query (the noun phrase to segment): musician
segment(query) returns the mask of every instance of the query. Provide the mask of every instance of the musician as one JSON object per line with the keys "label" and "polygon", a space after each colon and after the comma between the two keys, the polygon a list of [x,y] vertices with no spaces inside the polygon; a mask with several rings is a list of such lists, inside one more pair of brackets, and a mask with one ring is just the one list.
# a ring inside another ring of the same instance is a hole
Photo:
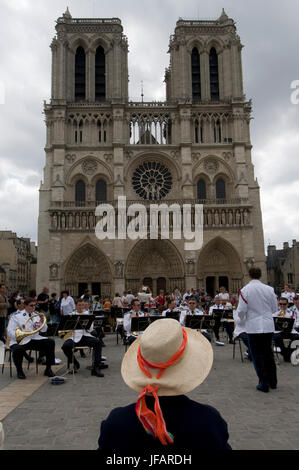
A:
{"label": "musician", "polygon": [[225,287],[221,286],[219,290],[219,294],[218,294],[221,300],[223,299],[228,301],[230,297],[228,292],[227,292]]}
{"label": "musician", "polygon": [[165,314],[170,313],[180,313],[181,315],[181,312],[178,308],[176,299],[172,299],[168,301],[167,306],[168,308],[162,312],[162,316],[168,316]]}
{"label": "musician", "polygon": [[[234,326],[234,322],[233,321],[229,321],[225,319],[223,319],[223,325],[226,330],[227,333],[229,338],[229,344],[234,344],[233,337]],[[222,304],[224,310],[232,310],[232,304],[226,299],[222,298],[221,300],[221,304]]]}
{"label": "musician", "polygon": [[137,294],[137,298],[141,305],[141,309],[143,310],[146,304],[149,305],[151,297],[151,294],[146,291],[148,291],[147,287],[144,286]]}
{"label": "musician", "polygon": [[[290,346],[291,342],[295,340],[299,340],[299,335],[295,328],[295,321],[293,327],[292,332],[289,333],[281,331],[275,331],[274,340],[275,346],[280,348],[283,357],[285,362],[290,362],[291,350],[290,348],[285,346],[283,339],[287,339],[291,340],[289,346]],[[278,305],[281,309],[273,315],[273,317],[294,318],[294,314],[292,310],[288,308],[288,299],[284,297],[280,297]]]}
{"label": "musician", "polygon": [[[101,364],[102,350],[102,345],[100,340],[91,335],[90,331],[92,331],[92,325],[89,331],[85,330],[74,330],[73,337],[66,340],[62,345],[62,349],[67,358],[69,363],[72,363],[74,360],[74,371],[76,371],[80,368],[80,364],[77,359],[73,355],[73,350],[74,346],[76,347],[85,346],[93,348],[94,355],[92,367],[91,371],[91,375],[99,377],[105,377],[100,370],[105,367]],[[76,303],[76,310],[72,313],[75,315],[87,315],[90,313],[85,310],[85,301],[77,298]]]}
{"label": "musician", "polygon": [[[195,297],[190,297],[187,302],[187,309],[182,311],[180,317],[180,324],[185,327],[186,319],[186,315],[202,315],[206,313],[204,311],[201,307],[201,309],[197,308],[197,301]],[[211,343],[211,337],[207,331],[205,330],[201,330],[201,332]]]}
{"label": "musician", "polygon": [[290,306],[290,311],[292,312],[292,316],[295,320],[294,325],[294,327],[298,333],[299,331],[299,296],[296,295],[293,299],[294,300],[294,304],[291,308]]}
{"label": "musician", "polygon": [[[218,310],[224,310],[224,307],[219,296],[220,295],[216,295],[214,301],[215,302],[214,305],[210,306],[209,311],[209,315],[213,315],[213,310],[217,309]],[[224,346],[224,343],[220,341],[219,332],[219,330],[221,322],[217,321],[216,321],[214,326],[213,329],[215,335],[216,343],[216,344],[220,346]]]}
{"label": "musician", "polygon": [[132,308],[129,312],[125,313],[124,312],[124,317],[123,326],[126,333],[126,336],[128,344],[132,344],[134,342],[137,337],[134,335],[132,335],[131,328],[131,318],[134,317],[143,317],[147,315],[145,313],[141,311],[141,304],[139,300],[135,298],[132,302]]}
{"label": "musician", "polygon": [[256,267],[252,267],[249,271],[250,282],[240,290],[239,303],[235,315],[236,320],[244,321],[245,325],[245,330],[248,336],[250,354],[252,358],[259,381],[256,389],[265,393],[269,392],[269,387],[273,388],[277,388],[277,381],[276,368],[272,348],[272,341],[274,329],[273,315],[277,310],[277,302],[275,293],[273,288],[264,284],[259,280],[262,274],[260,268]]}
{"label": "musician", "polygon": [[[55,364],[55,343],[53,339],[42,336],[38,333],[28,336],[23,339],[22,344],[18,344],[16,340],[15,333],[17,327],[21,327],[22,331],[26,331],[25,326],[26,321],[35,313],[36,301],[29,297],[24,300],[24,310],[11,316],[8,324],[7,331],[10,341],[10,348],[12,352],[13,360],[17,370],[17,377],[20,379],[25,379],[26,377],[23,371],[22,366],[23,357],[26,350],[33,350],[42,351],[46,357],[46,368],[44,372],[45,376],[51,377],[55,376],[50,366]],[[43,313],[38,313],[39,316],[32,318],[32,320],[27,322],[27,330],[33,331],[41,326],[45,317]],[[41,332],[47,332],[47,325],[46,323]]]}
{"label": "musician", "polygon": [[291,306],[295,303],[293,302],[295,295],[296,297],[296,293],[291,290],[289,285],[285,285],[284,287],[285,291],[281,293],[281,297],[287,298],[289,306]]}

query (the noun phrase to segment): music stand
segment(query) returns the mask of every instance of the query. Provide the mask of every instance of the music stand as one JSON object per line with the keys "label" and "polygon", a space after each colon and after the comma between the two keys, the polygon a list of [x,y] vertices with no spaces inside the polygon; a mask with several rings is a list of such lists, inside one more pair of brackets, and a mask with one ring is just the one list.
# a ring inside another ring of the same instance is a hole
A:
{"label": "music stand", "polygon": [[212,315],[189,315],[187,314],[185,318],[186,320],[186,327],[188,327],[192,329],[202,330],[203,329],[211,329],[213,328],[215,324],[215,320]]}
{"label": "music stand", "polygon": [[143,331],[148,327],[149,323],[149,317],[131,317],[131,332],[135,331],[138,332]]}
{"label": "music stand", "polygon": [[296,319],[292,318],[274,317],[274,321],[275,331],[280,331],[284,333],[291,333],[293,328],[293,325],[295,320]]}
{"label": "music stand", "polygon": [[226,309],[228,310],[223,310],[223,313],[222,318],[227,321],[232,320],[233,320],[233,310],[231,309]]}
{"label": "music stand", "polygon": [[49,336],[47,337],[52,337],[57,336],[57,332],[59,328],[60,323],[50,323],[46,325],[48,327],[46,332],[42,334],[40,333],[42,335]]}
{"label": "music stand", "polygon": [[74,335],[75,330],[86,330],[90,328],[93,321],[94,321],[95,317],[94,315],[84,314],[80,315],[76,314],[74,315],[68,315],[62,316],[59,325],[59,331],[64,331],[68,332],[72,331],[73,348],[72,352],[73,356],[72,369],[73,379],[74,381],[74,371],[75,373],[74,364],[74,352],[75,348]]}
{"label": "music stand", "polygon": [[176,320],[179,321],[181,313],[180,311],[175,311],[171,312],[166,312],[166,317],[163,318],[171,318]]}

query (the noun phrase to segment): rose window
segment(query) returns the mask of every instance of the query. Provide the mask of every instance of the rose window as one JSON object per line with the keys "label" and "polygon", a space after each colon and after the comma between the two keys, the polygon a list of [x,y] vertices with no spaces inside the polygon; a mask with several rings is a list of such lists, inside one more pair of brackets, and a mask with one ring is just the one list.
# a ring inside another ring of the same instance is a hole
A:
{"label": "rose window", "polygon": [[172,185],[172,177],[168,169],[163,165],[157,162],[145,162],[136,169],[133,174],[132,180],[132,184],[137,194],[142,198],[148,200],[157,200],[161,199],[167,195],[171,189]]}

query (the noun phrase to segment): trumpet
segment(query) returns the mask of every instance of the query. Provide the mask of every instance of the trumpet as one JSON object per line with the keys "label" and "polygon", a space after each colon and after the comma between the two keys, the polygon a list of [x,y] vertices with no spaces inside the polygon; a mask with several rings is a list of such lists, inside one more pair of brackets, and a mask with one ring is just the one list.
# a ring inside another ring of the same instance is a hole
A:
{"label": "trumpet", "polygon": [[45,315],[44,314],[44,319],[42,325],[38,328],[36,330],[32,330],[32,331],[27,329],[27,324],[32,318],[41,316],[38,314],[34,314],[29,317],[25,323],[25,331],[24,331],[19,327],[16,328],[15,333],[15,337],[18,344],[21,344],[24,339],[28,336],[33,335],[37,333],[43,329],[45,325],[47,320]]}

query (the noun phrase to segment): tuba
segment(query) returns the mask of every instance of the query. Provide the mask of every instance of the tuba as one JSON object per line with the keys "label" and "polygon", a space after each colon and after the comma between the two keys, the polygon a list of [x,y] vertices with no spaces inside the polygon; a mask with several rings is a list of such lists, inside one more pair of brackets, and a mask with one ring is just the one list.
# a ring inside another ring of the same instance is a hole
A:
{"label": "tuba", "polygon": [[42,330],[45,325],[47,320],[46,317],[47,316],[44,316],[44,320],[42,325],[38,328],[35,330],[29,331],[31,330],[27,330],[26,326],[29,321],[34,317],[36,317],[40,315],[38,314],[32,314],[30,318],[29,317],[25,323],[25,331],[24,331],[19,327],[16,328],[15,333],[15,337],[18,344],[21,344],[25,337],[35,334]]}

